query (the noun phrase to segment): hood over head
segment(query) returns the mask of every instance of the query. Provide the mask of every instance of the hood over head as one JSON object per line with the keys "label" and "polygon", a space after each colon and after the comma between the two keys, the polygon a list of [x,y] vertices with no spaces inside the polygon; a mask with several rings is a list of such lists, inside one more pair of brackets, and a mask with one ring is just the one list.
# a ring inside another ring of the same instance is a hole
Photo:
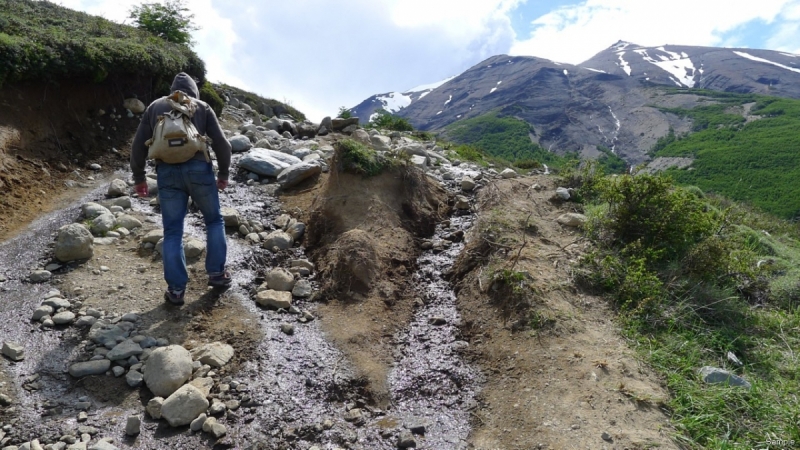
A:
{"label": "hood over head", "polygon": [[174,80],[171,86],[171,91],[173,92],[179,90],[183,92],[189,96],[199,100],[199,91],[197,85],[194,80],[191,76],[183,72],[181,72],[175,76]]}

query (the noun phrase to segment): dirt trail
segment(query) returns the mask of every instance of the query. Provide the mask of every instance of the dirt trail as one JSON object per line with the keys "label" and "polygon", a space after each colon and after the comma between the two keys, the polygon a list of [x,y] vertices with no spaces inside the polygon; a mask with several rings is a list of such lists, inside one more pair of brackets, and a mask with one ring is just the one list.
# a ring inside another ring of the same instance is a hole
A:
{"label": "dirt trail", "polygon": [[[667,396],[658,378],[632,354],[615,324],[614,313],[603,299],[584,292],[576,286],[572,271],[580,256],[590,248],[579,230],[559,224],[556,219],[564,213],[578,211],[574,203],[553,201],[556,185],[554,177],[538,177],[492,182],[479,195],[480,217],[453,273],[457,286],[458,304],[464,318],[462,329],[470,344],[469,358],[480,366],[487,377],[473,421],[475,427],[470,441],[476,449],[568,449],[677,448],[670,437],[674,432],[662,407]],[[493,274],[504,271],[519,273],[521,281],[514,283],[521,294],[492,279]]]}

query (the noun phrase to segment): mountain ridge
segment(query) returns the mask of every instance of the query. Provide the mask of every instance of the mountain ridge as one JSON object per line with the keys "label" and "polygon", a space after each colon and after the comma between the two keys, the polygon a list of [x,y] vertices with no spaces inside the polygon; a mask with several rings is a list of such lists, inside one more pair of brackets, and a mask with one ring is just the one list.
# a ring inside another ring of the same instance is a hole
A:
{"label": "mountain ridge", "polygon": [[[446,127],[461,120],[495,112],[524,120],[532,127],[531,140],[558,155],[575,152],[585,157],[599,157],[598,146],[609,148],[634,165],[648,160],[647,151],[671,130],[685,132],[690,130],[690,121],[665,112],[660,108],[691,107],[700,100],[688,90],[698,88],[724,92],[753,93],[800,99],[800,56],[772,50],[665,45],[651,48],[620,41],[580,64],[562,63],[538,57],[498,55],[487,59],[421,95],[406,95],[396,92],[372,96],[350,110],[365,122],[381,108],[407,119],[417,128],[428,131],[445,131]],[[394,99],[404,95],[404,104],[393,103],[388,110],[384,98]],[[675,94],[674,89],[687,91]]]}

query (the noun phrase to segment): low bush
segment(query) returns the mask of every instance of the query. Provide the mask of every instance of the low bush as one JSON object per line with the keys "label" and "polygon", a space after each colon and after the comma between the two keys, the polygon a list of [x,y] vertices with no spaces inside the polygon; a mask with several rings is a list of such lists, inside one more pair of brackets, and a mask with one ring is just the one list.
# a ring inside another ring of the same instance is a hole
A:
{"label": "low bush", "polygon": [[359,174],[368,177],[378,175],[393,164],[392,160],[380,155],[372,148],[350,139],[345,139],[334,144],[338,161],[339,161],[344,171]]}
{"label": "low bush", "polygon": [[221,114],[224,106],[224,102],[216,90],[209,82],[206,82],[201,85],[200,90],[200,100],[204,101],[209,104],[219,118]]}

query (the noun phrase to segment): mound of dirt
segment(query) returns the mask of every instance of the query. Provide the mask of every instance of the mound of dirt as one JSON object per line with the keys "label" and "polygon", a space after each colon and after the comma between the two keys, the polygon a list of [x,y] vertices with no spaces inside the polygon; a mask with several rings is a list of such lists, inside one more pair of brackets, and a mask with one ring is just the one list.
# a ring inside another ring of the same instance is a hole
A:
{"label": "mound of dirt", "polygon": [[396,332],[408,324],[413,310],[414,294],[410,281],[419,252],[418,239],[432,235],[437,222],[444,219],[448,211],[446,192],[427,178],[425,174],[413,167],[400,167],[370,178],[334,171],[328,176],[322,177],[315,187],[298,193],[288,193],[282,198],[289,210],[294,205],[308,205],[306,246],[320,273],[322,298],[326,303],[318,309],[325,331],[338,348],[342,349],[366,380],[376,403],[385,407],[388,401],[387,377],[394,349],[391,341]]}
{"label": "mound of dirt", "polygon": [[496,181],[487,185],[479,195],[479,219],[468,237],[468,244],[451,272],[463,318],[462,332],[470,344],[468,355],[487,377],[474,417],[471,441],[475,448],[527,449],[538,448],[677,448],[669,436],[672,431],[667,416],[661,408],[667,395],[658,378],[631,353],[615,324],[614,313],[603,299],[582,291],[573,279],[573,268],[583,254],[591,248],[579,229],[562,226],[556,219],[566,212],[580,212],[580,205],[552,200],[557,186],[554,177],[539,176],[525,179]]}
{"label": "mound of dirt", "polygon": [[90,163],[98,163],[106,170],[122,167],[128,160],[130,142],[139,122],[138,117],[128,118],[122,104],[124,99],[136,95],[146,104],[154,95],[150,87],[153,80],[132,77],[124,79],[110,79],[100,84],[77,80],[7,85],[0,90],[0,189],[0,241],[8,238],[38,216],[61,205],[64,189],[64,181],[68,179],[83,182],[98,175],[88,168]]}

